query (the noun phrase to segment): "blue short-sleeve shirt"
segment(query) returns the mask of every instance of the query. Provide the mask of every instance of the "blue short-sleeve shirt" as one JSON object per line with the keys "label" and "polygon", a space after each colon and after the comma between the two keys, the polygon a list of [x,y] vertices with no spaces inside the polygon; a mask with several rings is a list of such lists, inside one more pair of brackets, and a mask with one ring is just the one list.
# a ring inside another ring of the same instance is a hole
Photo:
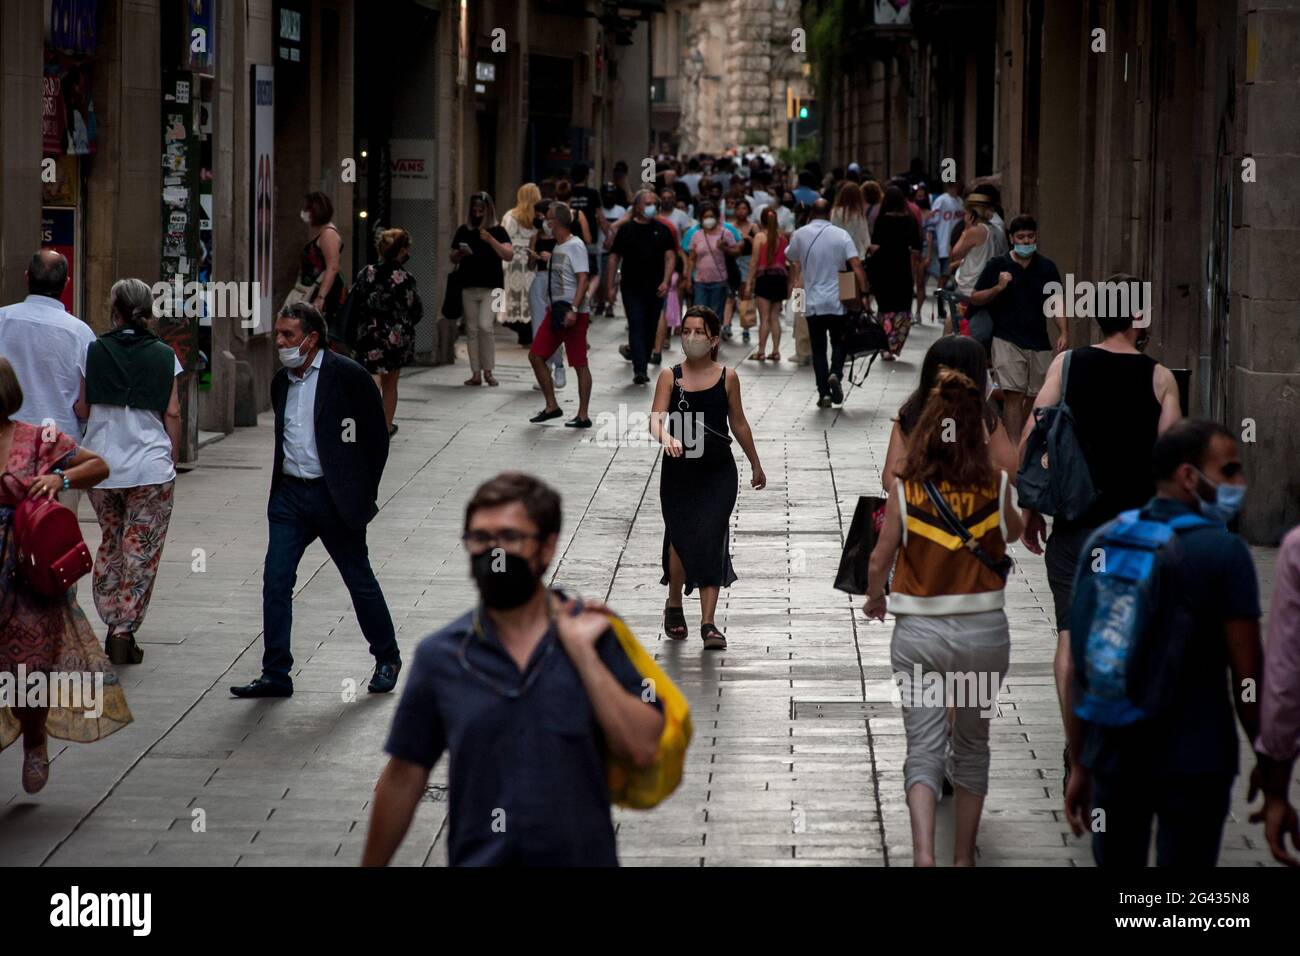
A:
{"label": "blue short-sleeve shirt", "polygon": [[[385,747],[390,755],[431,769],[446,750],[450,756],[449,863],[454,866],[495,865],[617,866],[605,770],[605,743],[592,704],[577,672],[551,626],[521,673],[502,645],[487,614],[480,607],[425,638],[418,647]],[[611,629],[597,643],[599,658],[626,690],[641,696],[643,679],[624,653]],[[516,698],[508,692],[523,689]]]}
{"label": "blue short-sleeve shirt", "polygon": [[[1083,764],[1100,773],[1166,776],[1175,775],[1203,775],[1231,777],[1238,771],[1238,740],[1224,623],[1233,619],[1258,619],[1261,614],[1256,572],[1249,549],[1241,538],[1222,525],[1194,530],[1179,536],[1180,556],[1173,569],[1172,598],[1185,602],[1196,627],[1186,643],[1186,658],[1181,662],[1178,692],[1167,715],[1125,727],[1107,727],[1085,723]],[[1153,497],[1142,510],[1142,517],[1165,521],[1194,511],[1190,505],[1174,499]],[[1090,538],[1081,553],[1089,554],[1093,544]]]}

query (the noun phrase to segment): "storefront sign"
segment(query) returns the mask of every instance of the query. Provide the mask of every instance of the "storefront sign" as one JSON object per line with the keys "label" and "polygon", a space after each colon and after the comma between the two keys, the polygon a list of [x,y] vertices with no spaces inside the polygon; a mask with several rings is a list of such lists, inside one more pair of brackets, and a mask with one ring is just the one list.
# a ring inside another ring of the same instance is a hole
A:
{"label": "storefront sign", "polygon": [[393,199],[430,200],[434,199],[434,139],[396,139],[390,141],[390,153],[391,195]]}
{"label": "storefront sign", "polygon": [[45,41],[47,46],[65,52],[79,54],[94,54],[97,44],[97,28],[98,0],[45,0]]}
{"label": "storefront sign", "polygon": [[49,248],[63,255],[68,264],[68,279],[60,299],[67,310],[75,314],[75,289],[80,277],[76,273],[77,256],[76,252],[77,220],[76,209],[72,207],[62,207],[46,206],[42,208],[42,231],[41,244],[42,248]]}
{"label": "storefront sign", "polygon": [[257,301],[256,324],[244,331],[244,323],[240,323],[241,334],[259,334],[271,331],[274,315],[273,292],[273,221],[275,112],[274,103],[274,66],[255,64],[252,68],[253,116],[249,182],[252,200],[251,261],[253,278],[259,285],[260,295]]}
{"label": "storefront sign", "polygon": [[277,59],[282,62],[296,64],[305,63],[307,34],[308,14],[300,3],[283,1],[277,4],[276,14]]}
{"label": "storefront sign", "polygon": [[[161,159],[162,171],[161,214],[162,252],[159,277],[167,284],[178,278],[182,283],[195,279],[200,254],[198,228],[200,209],[198,198],[200,175],[201,150],[196,121],[196,107],[192,94],[194,80],[191,73],[165,70],[162,75],[163,98],[161,116],[163,151]],[[157,334],[173,348],[186,370],[194,370],[198,364],[198,322],[181,309],[172,308],[159,315]]]}
{"label": "storefront sign", "polygon": [[910,24],[911,0],[874,0],[873,20],[876,26],[906,26]]}
{"label": "storefront sign", "polygon": [[186,14],[184,37],[186,48],[182,61],[183,68],[204,76],[215,76],[216,8],[217,0],[185,0]]}
{"label": "storefront sign", "polygon": [[96,150],[96,122],[91,91],[91,77],[92,61],[87,57],[69,56],[47,48],[45,52],[42,107],[43,149],[45,155],[93,155]]}

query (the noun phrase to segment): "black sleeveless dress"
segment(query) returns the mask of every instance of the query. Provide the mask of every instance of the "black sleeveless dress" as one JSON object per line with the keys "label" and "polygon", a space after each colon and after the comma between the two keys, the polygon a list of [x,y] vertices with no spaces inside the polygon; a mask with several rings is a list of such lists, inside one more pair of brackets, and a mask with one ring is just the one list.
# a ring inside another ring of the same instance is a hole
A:
{"label": "black sleeveless dress", "polygon": [[670,544],[676,551],[685,570],[685,594],[690,594],[697,586],[727,587],[737,579],[730,561],[729,522],[737,498],[738,472],[730,445],[725,367],[713,387],[697,391],[681,390],[681,365],[673,367],[674,385],[669,404],[668,432],[684,444],[687,454],[677,459],[663,453],[661,472],[660,496],[665,525],[662,558],[663,575],[660,584],[668,584]]}

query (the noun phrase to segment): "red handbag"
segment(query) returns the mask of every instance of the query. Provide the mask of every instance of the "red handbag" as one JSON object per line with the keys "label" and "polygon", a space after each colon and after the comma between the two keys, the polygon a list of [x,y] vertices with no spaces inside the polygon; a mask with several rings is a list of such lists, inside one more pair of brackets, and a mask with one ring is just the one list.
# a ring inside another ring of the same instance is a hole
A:
{"label": "red handbag", "polygon": [[10,491],[6,478],[23,490],[14,509],[12,521],[13,542],[17,549],[16,568],[31,589],[46,597],[58,597],[65,594],[77,580],[93,570],[93,559],[80,531],[75,512],[53,499],[36,499],[27,497],[27,487],[13,474],[6,472],[0,477],[5,492]]}

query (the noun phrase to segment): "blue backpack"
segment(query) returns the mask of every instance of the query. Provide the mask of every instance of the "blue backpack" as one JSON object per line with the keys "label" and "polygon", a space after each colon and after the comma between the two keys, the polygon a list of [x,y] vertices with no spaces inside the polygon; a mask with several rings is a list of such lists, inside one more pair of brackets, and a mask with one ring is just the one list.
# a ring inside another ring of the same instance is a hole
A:
{"label": "blue backpack", "polygon": [[1074,585],[1071,615],[1071,649],[1075,666],[1075,713],[1084,720],[1104,726],[1124,726],[1160,715],[1168,708],[1177,692],[1188,636],[1195,624],[1185,602],[1172,585],[1163,584],[1179,553],[1178,536],[1199,528],[1223,526],[1198,514],[1181,514],[1168,521],[1142,518],[1138,510],[1128,510],[1090,536],[1080,555]]}

